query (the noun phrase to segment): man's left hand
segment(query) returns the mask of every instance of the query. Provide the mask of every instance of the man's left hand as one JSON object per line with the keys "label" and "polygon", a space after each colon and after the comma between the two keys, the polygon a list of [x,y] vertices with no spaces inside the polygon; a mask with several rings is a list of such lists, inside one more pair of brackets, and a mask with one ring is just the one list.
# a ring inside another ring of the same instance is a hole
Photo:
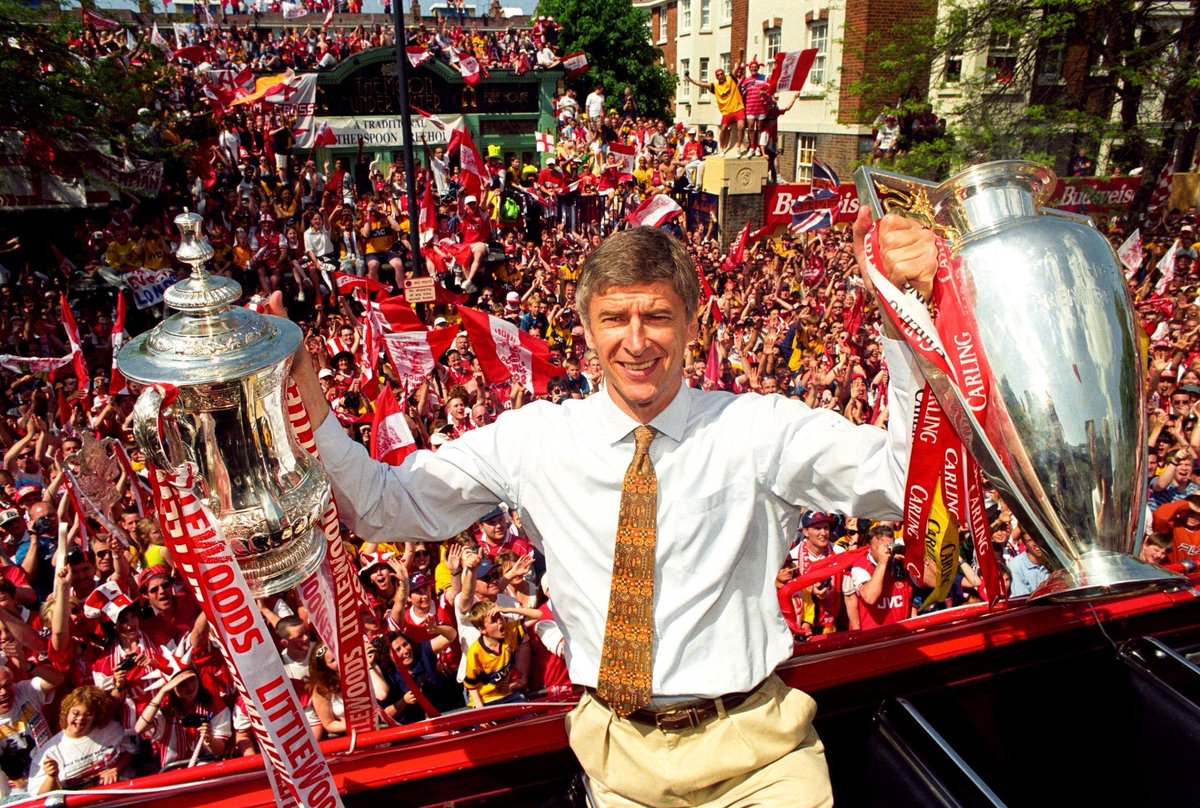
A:
{"label": "man's left hand", "polygon": [[[898,289],[902,289],[907,285],[913,286],[927,301],[932,291],[933,280],[937,270],[935,239],[933,232],[911,220],[895,214],[887,214],[880,220],[879,237],[879,250],[883,265],[880,269]],[[860,207],[858,217],[853,226],[854,250],[860,274],[868,289],[874,291],[865,267],[864,237],[873,223],[868,208]]]}

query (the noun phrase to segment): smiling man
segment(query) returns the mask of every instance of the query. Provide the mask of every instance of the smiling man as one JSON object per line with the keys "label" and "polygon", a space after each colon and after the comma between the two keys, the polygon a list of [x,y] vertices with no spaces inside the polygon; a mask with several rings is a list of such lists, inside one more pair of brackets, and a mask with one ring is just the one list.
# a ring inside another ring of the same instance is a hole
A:
{"label": "smiling man", "polygon": [[[913,388],[904,349],[889,341],[891,429],[852,425],[838,415],[779,396],[736,396],[684,386],[685,346],[697,337],[699,290],[696,270],[683,245],[659,229],[635,228],[610,236],[584,261],[576,298],[588,345],[598,353],[605,381],[603,393],[559,405],[535,401],[432,452],[415,452],[399,468],[377,464],[331,419],[310,363],[299,360],[293,373],[315,426],[318,446],[346,522],[365,539],[403,533],[429,541],[451,536],[502,501],[516,504],[521,521],[555,579],[555,610],[565,638],[571,680],[588,691],[568,719],[570,743],[588,776],[596,805],[829,805],[832,799],[822,745],[811,725],[816,703],[782,683],[773,670],[791,654],[793,640],[776,605],[776,576],[804,508],[898,519],[908,457]],[[904,220],[887,216],[880,240],[886,272],[899,285],[909,282],[927,293],[936,267],[931,235]],[[870,221],[864,215],[855,226],[858,245]]]}

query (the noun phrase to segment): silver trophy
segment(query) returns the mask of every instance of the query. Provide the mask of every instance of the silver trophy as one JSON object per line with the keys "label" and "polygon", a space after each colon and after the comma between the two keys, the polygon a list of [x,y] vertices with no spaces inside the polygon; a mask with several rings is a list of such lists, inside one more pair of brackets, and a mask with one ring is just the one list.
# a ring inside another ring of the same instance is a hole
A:
{"label": "silver trophy", "polygon": [[[117,357],[117,366],[130,382],[143,389],[134,408],[133,431],[140,446],[158,467],[171,470],[190,460],[197,466],[199,493],[216,516],[256,597],[290,589],[316,571],[324,557],[327,542],[318,524],[330,494],[326,477],[319,463],[300,446],[291,428],[285,406],[285,389],[292,357],[302,340],[301,329],[290,321],[256,313],[237,305],[242,288],[229,278],[209,275],[204,266],[214,253],[201,234],[202,217],[186,212],[174,220],[183,237],[175,257],[193,268],[190,277],[171,286],[164,294],[165,304],[176,312],[153,329],[127,342]],[[163,398],[153,384],[171,384],[179,390],[173,404],[163,409]]]}
{"label": "silver trophy", "polygon": [[1025,526],[1044,545],[1051,576],[1033,595],[1065,600],[1090,598],[1180,584],[1180,577],[1133,557],[1143,537],[1147,502],[1147,460],[1144,376],[1136,320],[1119,262],[1108,240],[1084,217],[1043,208],[1057,184],[1053,171],[1028,161],[997,161],[974,166],[939,184],[862,166],[856,173],[857,194],[876,218],[893,212],[915,219],[945,237],[952,252],[962,259],[968,300],[977,321],[980,343],[994,377],[990,405],[981,423],[956,385],[926,361],[919,361],[933,391],[983,472]]}

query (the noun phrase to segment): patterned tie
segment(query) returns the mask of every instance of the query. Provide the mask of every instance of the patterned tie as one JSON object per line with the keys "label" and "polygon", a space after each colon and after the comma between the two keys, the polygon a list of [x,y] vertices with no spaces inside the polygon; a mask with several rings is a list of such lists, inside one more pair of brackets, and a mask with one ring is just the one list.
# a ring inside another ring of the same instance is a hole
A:
{"label": "patterned tie", "polygon": [[625,717],[651,700],[654,578],[657,510],[657,479],[647,452],[656,432],[642,424],[634,429],[636,446],[633,458],[624,477],[615,545],[611,589],[596,693],[619,715]]}

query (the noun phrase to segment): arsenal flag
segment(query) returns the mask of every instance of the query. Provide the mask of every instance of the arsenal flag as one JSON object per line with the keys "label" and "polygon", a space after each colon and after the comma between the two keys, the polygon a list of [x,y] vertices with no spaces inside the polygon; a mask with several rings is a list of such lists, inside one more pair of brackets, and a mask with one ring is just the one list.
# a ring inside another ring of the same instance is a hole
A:
{"label": "arsenal flag", "polygon": [[799,51],[782,52],[775,54],[775,65],[771,76],[768,82],[771,92],[781,89],[787,91],[799,92],[803,87],[813,63],[818,50],[813,48]]}
{"label": "arsenal flag", "polygon": [[414,390],[434,371],[437,360],[451,346],[458,331],[456,326],[430,330],[406,331],[383,334],[384,346],[402,388],[407,394]]}
{"label": "arsenal flag", "polygon": [[545,395],[549,379],[560,373],[561,369],[549,362],[549,349],[546,342],[518,329],[513,323],[460,305],[457,309],[488,383],[495,384],[514,378],[528,391]]}
{"label": "arsenal flag", "polygon": [[390,285],[363,277],[335,270],[332,274],[337,293],[341,295],[348,295],[358,288],[370,294],[385,293],[390,292]]}
{"label": "arsenal flag", "polygon": [[465,124],[465,115],[452,127],[446,155],[452,155],[456,149],[460,151],[459,158],[461,167],[464,174],[464,184],[468,193],[480,198],[488,180],[486,170],[482,156],[476,147]]}
{"label": "arsenal flag", "polygon": [[415,330],[424,331],[426,326],[402,295],[384,299],[377,304],[368,302],[367,307],[382,316],[383,320],[381,331],[390,332],[411,331]]}
{"label": "arsenal flag", "polygon": [[1144,257],[1140,233],[1140,228],[1137,228],[1116,251],[1121,262],[1126,268],[1126,279],[1132,280],[1143,263]]}
{"label": "arsenal flag", "polygon": [[335,145],[337,141],[336,136],[328,122],[322,121],[316,130],[314,142],[316,146],[322,146]]}
{"label": "arsenal flag", "polygon": [[481,76],[481,68],[479,63],[475,57],[471,56],[463,56],[459,62],[460,70],[464,80],[469,85],[475,85],[479,83]]}
{"label": "arsenal flag", "polygon": [[741,268],[745,261],[746,249],[749,233],[750,224],[748,221],[739,233],[726,258],[722,264],[722,268],[728,271],[733,271]]}
{"label": "arsenal flag", "polygon": [[375,411],[371,429],[370,446],[370,457],[390,465],[400,465],[405,457],[416,450],[416,444],[404,412],[400,407],[390,387],[385,385],[375,401]]}
{"label": "arsenal flag", "polygon": [[82,18],[84,25],[93,28],[113,31],[118,30],[123,26],[119,22],[88,8],[81,8]]}
{"label": "arsenal flag", "polygon": [[68,303],[65,293],[60,293],[60,307],[64,326],[71,348],[75,373],[77,377],[80,391],[88,390],[90,381],[86,364],[83,354],[77,325]]}
{"label": "arsenal flag", "polygon": [[121,348],[128,339],[128,334],[125,327],[126,311],[126,301],[124,293],[118,290],[117,304],[110,337],[112,349],[112,364],[110,376],[110,387],[108,392],[110,396],[130,393],[126,380],[118,367],[116,359]]}
{"label": "arsenal flag", "polygon": [[636,146],[627,144],[615,142],[609,144],[609,149],[610,153],[615,153],[622,157],[625,163],[625,168],[624,173],[632,174],[636,168]]}
{"label": "arsenal flag", "polygon": [[626,217],[626,220],[635,226],[644,226],[658,227],[682,213],[683,209],[671,198],[663,194],[657,194],[647,198],[641,205]]}
{"label": "arsenal flag", "polygon": [[577,77],[587,71],[589,65],[585,54],[581,51],[563,57],[561,64],[563,68],[567,71],[567,77],[572,78]]}

